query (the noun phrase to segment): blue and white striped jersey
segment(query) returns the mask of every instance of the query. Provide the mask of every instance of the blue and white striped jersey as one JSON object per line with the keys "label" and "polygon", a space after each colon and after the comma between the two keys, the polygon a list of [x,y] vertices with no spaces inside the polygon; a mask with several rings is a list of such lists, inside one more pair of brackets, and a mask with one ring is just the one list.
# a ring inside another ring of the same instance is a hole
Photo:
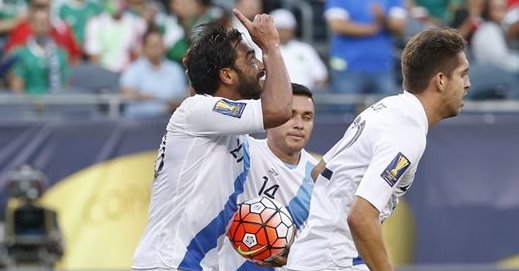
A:
{"label": "blue and white striped jersey", "polygon": [[[286,206],[292,217],[297,229],[301,228],[307,219],[309,210],[310,202],[313,186],[313,181],[311,177],[311,172],[313,168],[317,163],[316,159],[304,150],[302,150],[300,159],[297,165],[286,164],[273,154],[269,148],[266,140],[249,139],[249,148],[251,167],[248,175],[248,179],[244,186],[244,192],[238,196],[238,202],[242,202],[260,196],[269,197]],[[235,251],[227,238],[225,238],[223,247],[219,254],[220,270],[224,271],[245,270],[249,271],[260,270],[275,270],[272,268],[260,267],[242,257]]]}
{"label": "blue and white striped jersey", "polygon": [[234,101],[212,96],[196,95],[186,99],[171,117],[157,157],[155,177],[152,187],[148,224],[134,255],[132,269],[138,270],[218,270],[217,252],[221,246],[227,225],[237,207],[237,199],[244,190],[250,168],[250,158],[247,133],[263,131],[263,118],[260,100],[246,100]]}

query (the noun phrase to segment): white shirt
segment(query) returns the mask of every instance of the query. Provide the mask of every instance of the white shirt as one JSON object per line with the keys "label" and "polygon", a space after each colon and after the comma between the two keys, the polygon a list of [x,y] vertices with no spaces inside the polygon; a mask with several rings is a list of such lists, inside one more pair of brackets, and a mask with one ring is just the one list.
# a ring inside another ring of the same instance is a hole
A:
{"label": "white shirt", "polygon": [[94,17],[87,22],[85,37],[85,52],[90,55],[97,55],[102,66],[107,69],[116,72],[121,72],[131,63],[131,53],[139,52],[142,37],[146,29],[146,22],[142,19],[127,12],[124,12],[119,20],[116,20],[106,12]]}
{"label": "white shirt", "polygon": [[221,245],[227,224],[237,208],[237,198],[243,191],[250,165],[250,160],[246,133],[263,131],[263,118],[260,100],[249,100],[231,101],[218,97],[196,95],[186,99],[171,117],[157,157],[155,178],[152,187],[148,224],[134,255],[132,269],[146,269],[217,270],[218,263],[217,252]]}
{"label": "white shirt", "polygon": [[[249,172],[248,179],[245,185],[245,191],[238,196],[238,202],[242,202],[260,196],[269,197],[286,206],[292,217],[297,228],[299,229],[307,219],[313,185],[313,181],[311,177],[311,171],[318,161],[303,149],[301,155],[298,165],[290,165],[283,162],[276,156],[272,152],[268,146],[266,140],[257,140],[250,137],[249,144],[249,148],[252,166]],[[228,238],[225,238],[224,245],[219,254],[220,270],[224,271],[241,270],[274,270],[270,268],[260,267],[240,256],[233,248]]]}
{"label": "white shirt", "polygon": [[328,76],[327,69],[325,65],[313,47],[303,42],[296,40],[291,40],[280,47],[282,55],[290,77],[291,81],[308,87],[311,89],[315,87],[317,81],[326,81]]}
{"label": "white shirt", "polygon": [[493,22],[484,22],[476,30],[472,39],[472,49],[476,60],[482,63],[491,64],[508,72],[515,73],[519,73],[519,54],[509,49],[505,38],[505,34],[502,28],[497,24]]}
{"label": "white shirt", "polygon": [[353,198],[357,195],[367,200],[380,211],[381,222],[391,214],[397,203],[397,199],[404,194],[412,183],[418,163],[425,149],[428,124],[424,108],[416,97],[408,92],[399,95],[388,97],[373,105],[361,113],[350,126],[343,137],[323,158],[326,163],[326,168],[319,176],[314,186],[309,216],[307,224],[293,244],[288,259],[287,268],[291,270],[332,270],[350,267],[362,263],[353,241],[347,222],[347,218]]}

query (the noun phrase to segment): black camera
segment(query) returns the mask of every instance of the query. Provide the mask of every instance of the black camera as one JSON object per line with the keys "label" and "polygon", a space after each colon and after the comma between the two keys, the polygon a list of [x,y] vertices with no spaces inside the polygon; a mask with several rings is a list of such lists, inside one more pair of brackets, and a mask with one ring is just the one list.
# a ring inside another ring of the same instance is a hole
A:
{"label": "black camera", "polygon": [[5,227],[5,247],[7,251],[7,255],[8,263],[17,265],[24,264],[52,266],[60,259],[63,254],[63,244],[61,232],[59,228],[56,212],[39,204],[37,201],[43,193],[46,181],[46,176],[40,171],[28,165],[23,165],[9,172],[7,176],[7,190],[9,194],[10,201],[16,202],[13,204],[9,204],[6,212]]}

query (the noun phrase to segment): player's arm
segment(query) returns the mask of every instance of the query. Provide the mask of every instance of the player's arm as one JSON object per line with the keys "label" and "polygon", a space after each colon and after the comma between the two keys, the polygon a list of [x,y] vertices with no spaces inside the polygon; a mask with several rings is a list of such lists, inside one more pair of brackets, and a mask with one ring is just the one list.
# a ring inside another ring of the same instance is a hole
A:
{"label": "player's arm", "polygon": [[252,22],[248,19],[238,10],[234,8],[233,12],[249,32],[253,40],[263,52],[263,63],[265,67],[266,77],[261,95],[261,102],[263,114],[263,123],[265,129],[276,127],[283,124],[291,118],[292,114],[292,93],[290,81],[280,50],[280,43],[278,33],[274,26],[272,17],[266,14],[257,15]]}
{"label": "player's arm", "polygon": [[339,17],[332,13],[334,11],[332,10],[327,17],[327,21],[331,31],[337,34],[357,37],[370,36],[376,34],[380,30],[380,26],[375,23],[367,24],[357,23],[353,22],[348,19]]}
{"label": "player's arm", "polygon": [[381,130],[374,130],[370,132],[379,134],[378,140],[374,143],[372,160],[359,185],[348,214],[347,221],[356,247],[361,257],[366,263],[370,269],[379,271],[394,270],[390,262],[382,236],[380,213],[388,207],[395,192],[402,181],[412,177],[425,148],[425,132],[416,127],[413,123],[401,122],[398,127],[393,124],[389,124]]}
{"label": "player's arm", "polygon": [[324,160],[320,160],[320,161],[312,170],[311,175],[314,182],[316,181],[319,175],[324,169],[326,166],[326,162]]}
{"label": "player's arm", "polygon": [[389,270],[394,270],[390,262],[386,248],[383,240],[380,220],[379,219],[379,211],[369,202],[361,197],[355,196],[347,220],[349,226],[354,240],[355,245],[364,261],[370,270],[384,271]]}

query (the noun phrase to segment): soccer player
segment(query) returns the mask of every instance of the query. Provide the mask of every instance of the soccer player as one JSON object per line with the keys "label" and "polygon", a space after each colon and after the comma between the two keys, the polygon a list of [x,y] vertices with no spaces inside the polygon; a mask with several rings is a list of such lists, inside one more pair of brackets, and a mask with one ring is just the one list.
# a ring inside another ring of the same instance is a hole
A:
{"label": "soccer player", "polygon": [[393,212],[399,198],[410,188],[420,159],[425,149],[428,129],[437,124],[440,120],[458,115],[463,105],[463,98],[466,94],[470,85],[468,73],[469,64],[464,52],[465,41],[457,31],[450,29],[430,29],[416,35],[407,43],[402,56],[403,80],[404,91],[399,95],[387,97],[363,111],[348,128],[343,138],[325,154],[312,173],[313,178],[317,178],[314,186],[308,221],[291,248],[287,265],[287,270],[372,270],[381,271],[394,270],[391,264],[382,238],[381,223]]}
{"label": "soccer player", "polygon": [[[269,15],[257,15],[252,22],[235,9],[236,16],[241,19],[256,43],[263,50],[263,63],[254,57],[254,52],[242,38],[241,32],[215,23],[203,25],[193,37],[193,42],[184,60],[187,76],[196,95],[188,98],[177,108],[170,120],[159,150],[152,187],[148,224],[135,253],[132,268],[136,270],[218,270],[218,251],[221,246],[226,226],[237,208],[237,196],[242,193],[250,166],[250,156],[246,134],[278,126],[289,120],[291,115],[292,94],[289,79],[279,49],[279,36]],[[265,74],[266,78],[262,89],[259,81]]]}
{"label": "soccer player", "polygon": [[[316,159],[303,149],[308,142],[313,128],[315,109],[312,94],[309,89],[302,85],[292,83],[293,96],[292,107],[292,118],[281,126],[267,130],[267,139],[262,140],[250,139],[249,144],[251,167],[244,189],[244,193],[238,196],[238,202],[242,202],[259,196],[268,197],[273,199],[287,207],[298,230],[307,219],[313,182],[311,175],[311,171],[317,163]],[[220,265],[220,270],[274,270],[268,267],[280,266],[286,264],[286,256],[273,257],[272,261],[257,263],[265,266],[260,266],[246,260],[235,251],[227,238],[225,238],[224,245],[219,255]]]}

